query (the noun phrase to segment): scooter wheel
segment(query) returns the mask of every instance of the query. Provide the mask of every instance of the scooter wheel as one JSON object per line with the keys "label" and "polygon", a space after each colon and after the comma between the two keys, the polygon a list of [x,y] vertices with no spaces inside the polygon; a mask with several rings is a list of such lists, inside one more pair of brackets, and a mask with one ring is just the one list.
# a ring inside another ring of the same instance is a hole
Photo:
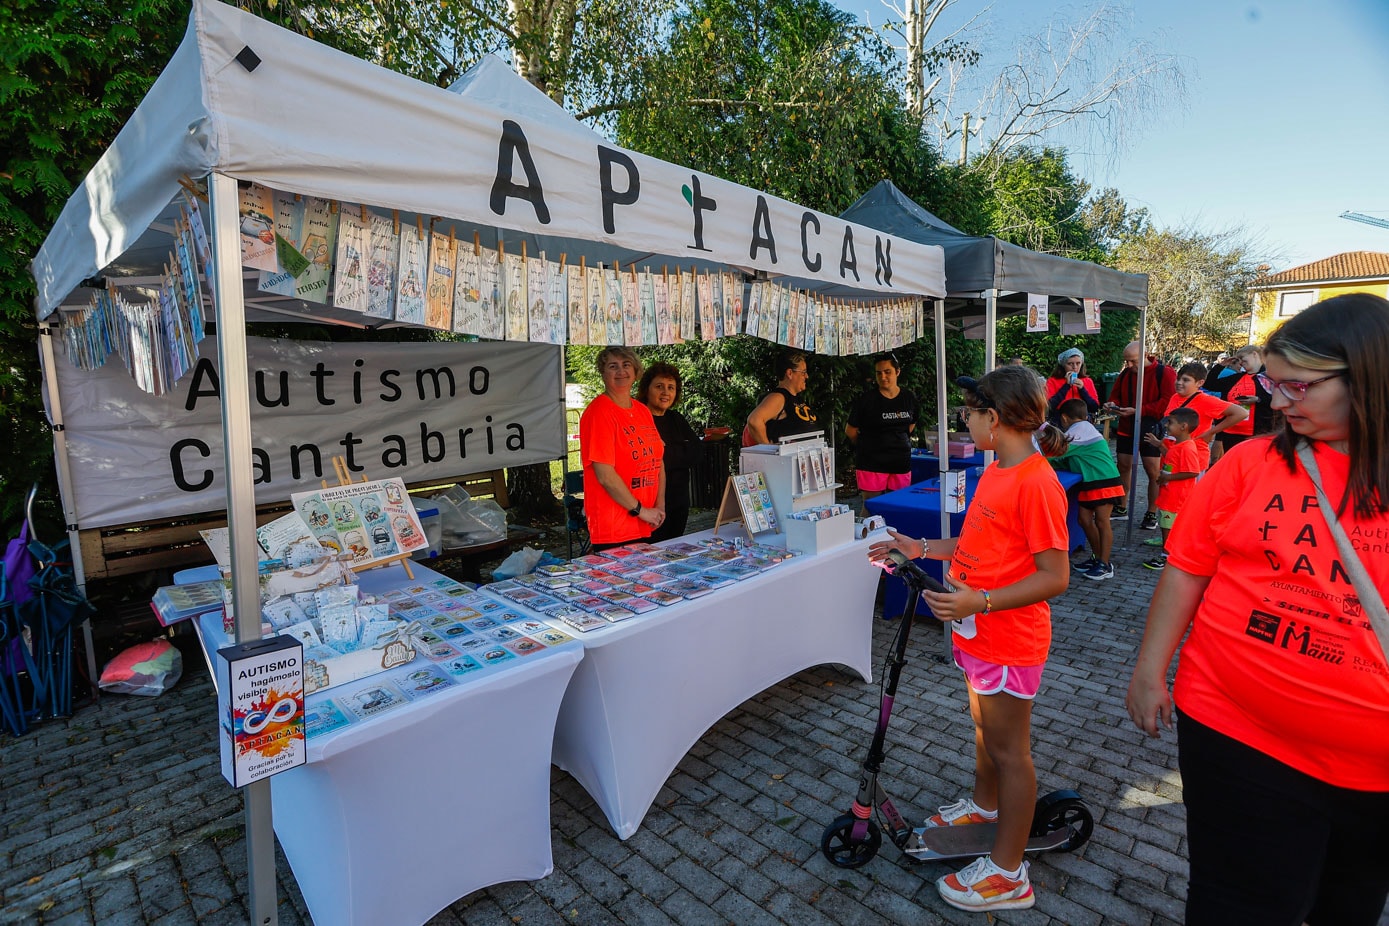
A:
{"label": "scooter wheel", "polygon": [[1064,829],[1070,831],[1070,836],[1065,842],[1055,847],[1055,851],[1071,851],[1085,844],[1093,832],[1093,816],[1084,802],[1075,791],[1064,790],[1050,793],[1037,802],[1031,834],[1034,837],[1044,836]]}
{"label": "scooter wheel", "polygon": [[821,851],[830,863],[840,868],[855,869],[863,866],[873,859],[878,852],[882,841],[881,831],[873,820],[868,820],[866,836],[862,841],[853,842],[853,830],[858,819],[849,813],[837,819],[825,829],[821,842]]}

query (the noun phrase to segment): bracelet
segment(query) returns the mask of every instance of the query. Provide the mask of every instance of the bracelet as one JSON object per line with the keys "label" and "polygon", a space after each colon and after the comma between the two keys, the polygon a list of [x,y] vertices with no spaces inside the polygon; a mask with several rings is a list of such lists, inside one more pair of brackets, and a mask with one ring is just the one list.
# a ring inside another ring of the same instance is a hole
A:
{"label": "bracelet", "polygon": [[984,599],[984,607],[980,613],[986,615],[990,613],[992,609],[991,599],[989,590],[984,589],[979,589]]}
{"label": "bracelet", "polygon": [[929,539],[922,538],[919,542],[921,545],[921,552],[919,558],[925,558],[929,553]]}

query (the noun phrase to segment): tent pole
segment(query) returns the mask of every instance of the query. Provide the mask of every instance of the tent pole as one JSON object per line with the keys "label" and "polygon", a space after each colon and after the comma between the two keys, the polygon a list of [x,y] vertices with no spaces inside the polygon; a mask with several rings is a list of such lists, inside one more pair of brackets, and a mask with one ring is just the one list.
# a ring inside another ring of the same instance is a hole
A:
{"label": "tent pole", "polygon": [[[992,288],[985,292],[985,356],[984,373],[986,374],[995,368],[996,360],[997,340],[996,333],[998,289]],[[994,450],[985,450],[985,466],[991,465],[994,460]]]}
{"label": "tent pole", "polygon": [[[236,180],[215,172],[208,178],[214,253],[213,289],[215,295],[228,521],[237,643],[253,642],[261,637],[256,527],[249,397],[250,393],[243,284],[239,252],[239,198]],[[246,840],[248,864],[248,908],[253,926],[275,926],[277,920],[274,842],[269,779],[262,779],[244,787]]]}
{"label": "tent pole", "polygon": [[[938,414],[938,437],[937,454],[939,471],[943,473],[949,468],[948,413],[946,394],[946,379],[947,375],[945,352],[945,299],[934,300],[934,327],[936,350],[936,387]],[[951,622],[942,622],[942,652],[937,658],[946,664],[950,664],[953,646]],[[947,539],[951,537],[950,513],[946,511],[943,491],[940,495],[940,536]]]}
{"label": "tent pole", "polygon": [[1143,389],[1146,376],[1147,356],[1146,327],[1147,305],[1140,308],[1140,326],[1138,334],[1139,360],[1136,371],[1135,401],[1136,405],[1134,433],[1132,437],[1131,456],[1133,463],[1131,467],[1128,490],[1129,510],[1130,514],[1126,526],[1125,546],[1132,546],[1136,508],[1138,477],[1143,468],[1139,442],[1143,439],[1142,422]]}
{"label": "tent pole", "polygon": [[[70,461],[67,446],[61,395],[55,365],[55,353],[53,347],[54,325],[42,321],[39,325],[39,344],[41,368],[44,376],[44,386],[48,399],[48,415],[53,437],[55,459],[65,526],[68,535],[74,582],[84,595],[86,582],[75,505]],[[91,622],[87,618],[81,625],[86,656],[90,694],[94,701],[99,698],[98,677]]]}

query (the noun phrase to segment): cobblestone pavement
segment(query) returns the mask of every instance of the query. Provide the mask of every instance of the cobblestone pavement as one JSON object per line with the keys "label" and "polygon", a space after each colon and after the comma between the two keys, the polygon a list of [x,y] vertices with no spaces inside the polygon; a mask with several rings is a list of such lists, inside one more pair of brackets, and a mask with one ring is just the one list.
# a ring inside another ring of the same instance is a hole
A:
{"label": "cobblestone pavement", "polygon": [[[552,783],[553,874],[540,881],[502,884],[459,899],[430,924],[761,924],[986,923],[984,916],[954,911],[938,899],[933,882],[950,868],[908,861],[889,845],[868,865],[852,872],[831,867],[817,850],[823,827],[849,807],[878,708],[879,686],[828,665],[800,673],[751,699],[714,724],[678,766],[635,836],[620,842],[586,792],[568,775],[554,769]],[[182,683],[158,699],[109,696],[66,721],[48,723],[18,739],[0,737],[0,923],[125,924],[245,924],[246,862],[240,797],[219,776],[212,687],[200,658],[189,649]],[[1147,741],[1128,722],[1121,703],[1156,575],[1138,565],[1151,549],[1139,545],[1116,553],[1117,575],[1107,582],[1076,579],[1054,606],[1055,642],[1034,718],[1034,751],[1041,792],[1073,786],[1088,800],[1096,819],[1093,838],[1078,851],[1034,858],[1035,909],[995,914],[997,923],[1152,926],[1180,923],[1187,881],[1182,792],[1172,735]],[[923,625],[913,637],[890,733],[883,783],[913,818],[968,791],[972,779],[972,732],[959,673],[931,659],[941,648],[939,627]],[[287,862],[277,849],[280,924],[310,922]],[[875,621],[875,659],[887,652],[899,622]]]}

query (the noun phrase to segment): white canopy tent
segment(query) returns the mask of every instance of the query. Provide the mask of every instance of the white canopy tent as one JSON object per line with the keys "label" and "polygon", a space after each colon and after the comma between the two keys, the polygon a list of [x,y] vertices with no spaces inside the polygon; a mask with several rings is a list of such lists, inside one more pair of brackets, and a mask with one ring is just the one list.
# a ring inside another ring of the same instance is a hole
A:
{"label": "white canopy tent", "polygon": [[[718,264],[839,292],[937,298],[945,295],[943,252],[731,183],[608,144],[498,62],[485,63],[450,92],[368,64],[218,2],[195,0],[185,39],[135,113],[68,202],[33,263],[40,321],[65,304],[86,304],[85,286],[99,272],[113,278],[153,276],[168,253],[181,180],[208,178],[213,261],[210,271],[218,329],[224,455],[238,641],[260,636],[258,608],[239,605],[258,598],[246,331],[247,306],[360,325],[379,321],[289,299],[270,299],[256,290],[256,271],[244,272],[239,261],[238,181],[253,181],[274,189],[468,223],[499,236],[534,236],[537,247],[623,262],[659,255],[677,264]],[[275,921],[274,868],[268,780],[246,788],[251,918],[259,924]],[[51,336],[41,342],[50,396],[56,395]],[[54,429],[61,482],[70,484],[61,430]]]}

